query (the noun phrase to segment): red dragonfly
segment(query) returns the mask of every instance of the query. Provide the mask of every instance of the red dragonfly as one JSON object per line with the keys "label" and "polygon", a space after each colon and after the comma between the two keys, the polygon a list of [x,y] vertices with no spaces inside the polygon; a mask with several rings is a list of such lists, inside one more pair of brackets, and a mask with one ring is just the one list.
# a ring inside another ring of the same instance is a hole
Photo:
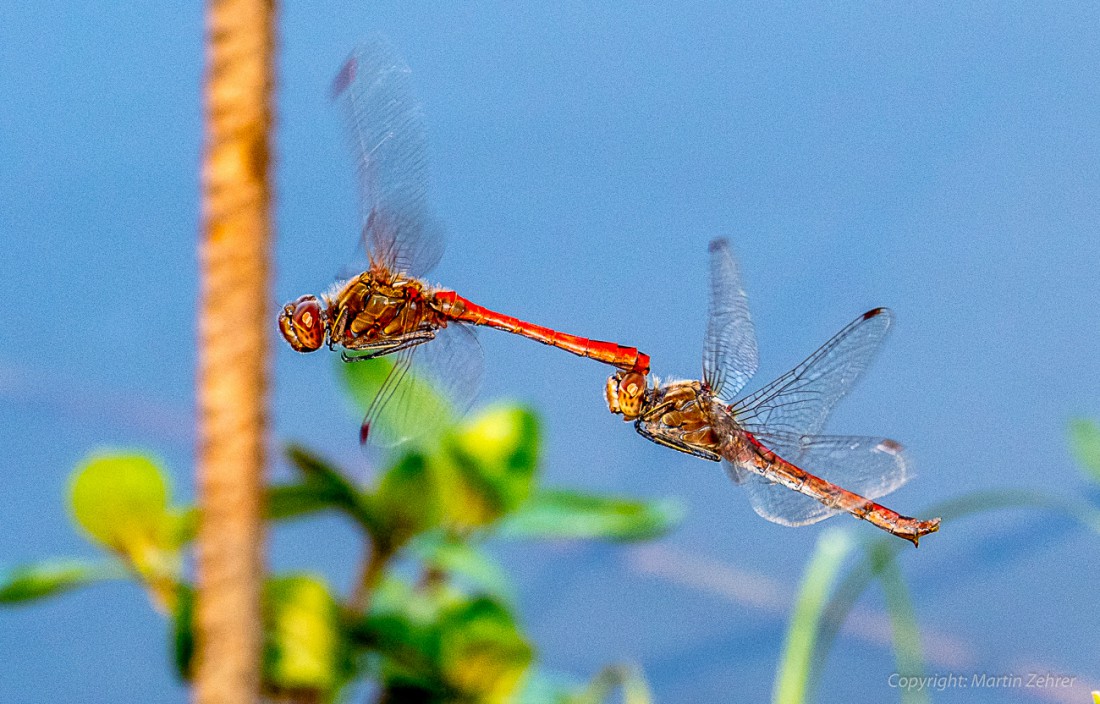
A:
{"label": "red dragonfly", "polygon": [[889,309],[877,308],[864,313],[795,368],[754,393],[733,401],[758,369],[758,352],[746,297],[736,263],[725,239],[710,243],[710,310],[704,350],[702,380],[647,383],[645,375],[627,369],[609,378],[606,392],[610,410],[635,423],[638,433],[654,442],[711,461],[723,461],[731,480],[745,488],[756,513],[769,520],[792,527],[811,524],[843,511],[917,545],[920,537],[938,530],[940,519],[920,520],[901,515],[873,501],[898,488],[909,479],[909,470],[900,444],[887,438],[819,435],[833,406],[845,395],[865,370],[884,339],[893,319]]}
{"label": "red dragonfly", "polygon": [[427,207],[426,137],[419,105],[412,96],[409,68],[385,40],[376,39],[351,56],[334,80],[333,95],[341,107],[357,160],[362,218],[361,247],[367,258],[365,270],[340,282],[319,297],[307,294],[286,305],[279,316],[280,331],[291,346],[299,352],[341,347],[343,361],[354,362],[396,354],[391,370],[366,414],[361,430],[361,441],[366,442],[374,421],[385,415],[383,426],[391,433],[384,441],[400,441],[424,431],[428,424],[417,418],[416,379],[426,380],[456,406],[463,406],[472,398],[480,376],[480,348],[470,326],[487,326],[520,335],[645,376],[649,370],[649,357],[635,348],[576,336],[500,314],[472,302],[453,291],[431,286],[422,279],[442,256],[441,229]]}

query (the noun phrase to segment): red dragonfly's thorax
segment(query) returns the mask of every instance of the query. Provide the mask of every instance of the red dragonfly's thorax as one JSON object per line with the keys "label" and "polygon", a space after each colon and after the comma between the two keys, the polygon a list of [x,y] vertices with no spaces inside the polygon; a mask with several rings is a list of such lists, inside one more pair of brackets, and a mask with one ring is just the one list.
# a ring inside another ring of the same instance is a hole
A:
{"label": "red dragonfly's thorax", "polygon": [[330,342],[334,344],[352,348],[365,341],[395,338],[419,331],[440,327],[446,324],[430,305],[431,293],[421,282],[410,279],[384,277],[370,270],[342,284],[333,295],[327,296]]}

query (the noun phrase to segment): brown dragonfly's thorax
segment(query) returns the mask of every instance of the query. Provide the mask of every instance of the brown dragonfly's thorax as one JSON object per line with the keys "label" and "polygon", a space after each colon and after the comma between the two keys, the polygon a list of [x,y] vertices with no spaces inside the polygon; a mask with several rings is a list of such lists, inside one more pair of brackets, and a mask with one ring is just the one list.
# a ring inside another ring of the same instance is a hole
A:
{"label": "brown dragonfly's thorax", "polygon": [[342,285],[329,299],[328,318],[331,324],[330,335],[331,344],[352,347],[360,346],[364,342],[379,339],[390,339],[419,331],[436,329],[444,324],[430,304],[431,293],[418,281],[400,278],[388,280],[368,271]]}
{"label": "brown dragonfly's thorax", "polygon": [[636,423],[637,429],[644,435],[654,440],[679,450],[714,460],[718,459],[722,452],[722,445],[719,434],[715,432],[714,406],[717,402],[699,381],[682,381],[654,387],[647,392],[643,411]]}

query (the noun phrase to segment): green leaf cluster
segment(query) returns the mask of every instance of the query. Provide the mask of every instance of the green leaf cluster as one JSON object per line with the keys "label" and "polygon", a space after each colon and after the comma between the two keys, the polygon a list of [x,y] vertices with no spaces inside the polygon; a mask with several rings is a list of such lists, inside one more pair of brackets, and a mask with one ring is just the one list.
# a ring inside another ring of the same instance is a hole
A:
{"label": "green leaf cluster", "polygon": [[[676,504],[543,488],[540,483],[541,427],[535,412],[515,404],[497,404],[462,421],[429,384],[417,382],[416,397],[405,408],[420,409],[427,432],[389,455],[371,486],[352,481],[353,474],[303,446],[291,445],[285,454],[296,473],[296,480],[267,489],[266,516],[273,523],[327,513],[343,515],[362,535],[364,560],[356,580],[343,594],[309,570],[269,575],[262,593],[265,632],[263,682],[266,695],[293,701],[335,701],[363,680],[374,683],[380,702],[468,702],[472,704],[541,700],[531,683],[539,680],[535,650],[513,609],[513,587],[487,547],[492,541],[554,539],[648,540],[666,533],[681,517]],[[144,586],[155,606],[171,618],[175,663],[181,678],[190,679],[196,647],[194,625],[196,594],[183,565],[196,528],[197,510],[175,503],[163,464],[148,454],[102,450],[89,456],[73,473],[68,507],[78,529],[105,554],[99,561],[54,560],[14,569],[0,580],[0,603],[25,603],[106,579],[132,578]],[[619,685],[630,703],[648,703],[648,691],[636,670],[619,666],[601,672],[590,685],[555,685],[542,692],[550,702],[598,704]],[[370,399],[390,372],[385,359],[348,365],[342,376],[353,398]],[[411,435],[399,426],[379,429],[393,437]]]}

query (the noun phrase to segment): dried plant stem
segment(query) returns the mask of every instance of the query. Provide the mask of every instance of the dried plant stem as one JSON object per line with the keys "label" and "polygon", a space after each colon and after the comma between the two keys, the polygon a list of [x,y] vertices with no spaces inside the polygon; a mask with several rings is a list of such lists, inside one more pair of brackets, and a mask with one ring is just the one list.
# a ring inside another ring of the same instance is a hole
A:
{"label": "dried plant stem", "polygon": [[273,63],[273,3],[269,0],[209,0],[207,17],[208,61],[205,101],[206,137],[203,167],[203,228],[201,250],[201,292],[198,387],[199,428],[198,486],[202,512],[198,546],[197,659],[195,671],[195,701],[205,704],[255,704],[260,690],[262,549],[261,508],[266,420],[265,400],[269,330],[268,291],[269,228],[268,145]]}

